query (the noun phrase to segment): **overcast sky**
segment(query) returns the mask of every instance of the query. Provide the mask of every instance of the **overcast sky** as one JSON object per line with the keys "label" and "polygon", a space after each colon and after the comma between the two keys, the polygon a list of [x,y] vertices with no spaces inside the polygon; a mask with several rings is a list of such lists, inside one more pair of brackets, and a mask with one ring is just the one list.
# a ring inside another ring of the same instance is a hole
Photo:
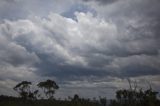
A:
{"label": "overcast sky", "polygon": [[48,79],[55,80],[61,88],[56,93],[56,97],[62,97],[73,96],[74,94],[78,94],[83,97],[91,97],[105,96],[109,98],[114,98],[114,94],[117,89],[124,88],[128,88],[127,79],[136,80],[138,83],[139,87],[146,88],[151,84],[153,88],[160,91],[160,11],[160,0],[0,0],[0,94],[11,95],[17,95],[12,89],[16,84],[24,80],[31,81],[35,83]]}

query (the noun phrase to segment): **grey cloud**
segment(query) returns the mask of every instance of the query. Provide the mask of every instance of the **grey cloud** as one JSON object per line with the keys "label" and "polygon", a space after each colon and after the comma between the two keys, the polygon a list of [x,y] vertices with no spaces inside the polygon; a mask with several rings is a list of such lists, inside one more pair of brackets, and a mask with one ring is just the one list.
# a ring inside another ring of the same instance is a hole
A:
{"label": "grey cloud", "polygon": [[13,34],[10,28],[9,29],[9,25],[1,24],[0,25],[0,73],[1,81],[5,80],[9,80],[18,81],[22,79],[33,79],[35,77],[36,79],[36,74],[35,76],[34,71],[36,71],[36,68],[34,66],[35,64],[40,62],[40,60],[37,55],[33,52],[31,52],[27,51],[25,47],[21,45],[18,44],[13,40],[11,35]]}
{"label": "grey cloud", "polygon": [[[27,50],[34,53],[43,63],[37,63],[35,67],[41,70],[40,73],[41,74],[60,77],[71,76],[77,75],[82,76],[117,76],[121,75],[121,73],[116,73],[114,65],[120,66],[117,70],[127,70],[131,67],[135,67],[133,63],[138,63],[142,56],[143,61],[154,60],[147,63],[145,62],[141,65],[140,63],[140,71],[143,66],[149,66],[151,70],[155,69],[157,71],[153,71],[153,75],[156,74],[159,68],[157,68],[159,62],[155,59],[159,55],[159,51],[158,40],[153,37],[143,36],[143,39],[139,38],[133,38],[137,36],[136,34],[131,34],[130,29],[125,29],[129,32],[119,34],[116,24],[102,20],[97,17],[95,17],[90,13],[76,13],[77,21],[62,16],[57,14],[51,14],[45,19],[38,18],[28,20],[10,21],[6,21],[6,24],[1,24],[6,28],[3,32],[3,34],[8,34],[12,40],[23,47]],[[124,64],[120,64],[122,59],[115,62],[116,58],[121,58],[124,60]],[[137,56],[135,55],[139,55],[138,60],[134,60],[134,62],[132,57]],[[132,71],[126,71],[126,74],[132,76]],[[144,75],[140,72],[135,75]],[[134,36],[131,39],[126,36]],[[12,56],[16,59],[16,54]],[[17,62],[13,61],[12,65]],[[126,59],[127,56],[130,59]],[[151,65],[156,63],[157,65]],[[123,75],[125,71],[122,71]]]}
{"label": "grey cloud", "polygon": [[33,0],[35,1],[31,0],[26,0],[28,1],[20,0],[1,0],[0,3],[0,17],[1,21],[5,19],[13,20],[24,19],[29,18],[27,17],[34,16],[32,17],[36,16],[45,17],[51,12],[62,13],[67,9],[73,4],[72,1],[72,0],[63,1],[61,0]]}
{"label": "grey cloud", "polygon": [[151,55],[158,55],[159,49],[159,30],[156,28],[159,28],[159,12],[156,10],[159,10],[159,4],[160,4],[158,0],[154,0],[152,4],[151,1],[147,0],[136,0],[130,1],[132,0],[122,1],[124,0],[112,5],[104,7],[103,8],[98,6],[93,9],[96,9],[100,15],[102,15],[107,18],[105,19],[108,20],[112,20],[117,25],[117,29],[119,33],[118,41],[116,44],[115,42],[110,46],[110,50],[108,51],[104,50],[103,52],[99,51],[106,55],[114,55],[122,57],[136,55],[144,55],[142,54]]}
{"label": "grey cloud", "polygon": [[[38,57],[37,58],[36,54],[27,52],[25,49],[25,48],[22,47],[13,43],[10,44],[9,42],[7,45],[7,41],[5,46],[3,46],[1,45],[2,48],[0,48],[1,52],[0,51],[1,57],[0,55],[1,62],[6,62],[11,64],[15,66],[19,66],[24,64],[27,65],[31,65],[35,63],[40,61]],[[1,43],[2,45],[2,42]]]}
{"label": "grey cloud", "polygon": [[6,80],[2,79],[4,80],[0,80],[0,87],[1,85],[0,90],[0,94],[7,95],[5,94],[10,95],[14,96],[14,92],[15,93],[12,89],[12,88],[17,82],[10,79],[4,79]]}
{"label": "grey cloud", "polygon": [[[59,91],[57,91],[56,95],[55,93],[56,97],[58,97],[67,98],[68,96],[73,97],[73,95],[77,94],[81,97],[87,98],[96,97],[98,99],[97,95],[101,94],[101,96],[106,97],[106,93],[107,93],[107,97],[110,98],[114,98],[114,95],[113,94],[115,90],[111,89],[107,88],[109,89],[105,88],[91,88],[93,89],[89,88],[81,88],[83,87],[79,88],[66,87],[64,88],[60,88]],[[100,90],[97,90],[98,89]]]}
{"label": "grey cloud", "polygon": [[[121,86],[126,87],[128,87],[128,85],[127,85],[125,80],[117,79],[119,78],[115,78],[109,77],[111,78],[105,77],[103,80],[98,77],[96,78],[97,77],[90,78],[92,77],[84,77],[80,80],[73,80],[64,82],[63,80],[63,83],[59,86],[61,87],[59,91],[58,91],[56,95],[58,96],[63,95],[63,96],[66,95],[72,96],[77,93],[81,96],[84,97],[98,97],[94,95],[102,94],[101,95],[101,96],[105,96],[106,98],[106,94],[107,92],[107,97],[110,98],[114,98],[113,93],[115,90]],[[90,93],[89,95],[85,95],[85,93]],[[68,91],[68,92],[64,92],[67,91]],[[69,94],[67,93],[69,92]]]}
{"label": "grey cloud", "polygon": [[118,58],[118,57],[113,60],[111,64],[110,64],[113,69],[119,70],[119,75],[122,77],[135,77],[139,76],[154,75],[159,75],[160,73],[159,66],[160,62],[159,59],[160,55],[159,54],[154,56],[144,55],[138,55],[126,57],[122,57]]}

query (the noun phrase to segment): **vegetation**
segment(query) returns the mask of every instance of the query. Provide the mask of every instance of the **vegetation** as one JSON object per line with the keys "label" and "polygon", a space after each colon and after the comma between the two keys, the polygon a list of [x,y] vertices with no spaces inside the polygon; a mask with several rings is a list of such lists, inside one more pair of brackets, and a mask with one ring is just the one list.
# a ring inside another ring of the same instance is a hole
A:
{"label": "vegetation", "polygon": [[45,94],[48,99],[53,99],[53,96],[55,92],[55,90],[59,88],[59,86],[54,82],[56,81],[48,80],[47,81],[41,82],[37,85],[39,88],[43,89],[43,90]]}
{"label": "vegetation", "polygon": [[116,99],[112,100],[108,100],[104,97],[100,97],[99,100],[93,99],[95,100],[80,98],[76,93],[73,98],[71,97],[67,99],[63,100],[58,100],[54,99],[54,96],[53,96],[55,92],[59,87],[54,80],[46,80],[46,81],[38,83],[37,86],[40,89],[44,92],[44,97],[41,95],[40,94],[39,90],[34,90],[31,88],[32,84],[32,83],[27,81],[23,81],[15,86],[13,89],[19,94],[19,97],[15,97],[5,96],[4,95],[0,96],[0,106],[160,106],[160,101],[158,98],[158,92],[154,91],[150,85],[150,88],[146,90],[140,89],[137,88],[137,84],[135,81],[132,85],[130,81],[129,80],[130,87],[129,89],[125,89],[117,90],[116,93]]}
{"label": "vegetation", "polygon": [[29,99],[33,100],[38,98],[36,97],[40,96],[38,94],[38,90],[32,91],[31,88],[31,84],[33,83],[26,81],[22,81],[22,82],[16,85],[13,89],[19,93],[20,97],[24,100],[31,100]]}

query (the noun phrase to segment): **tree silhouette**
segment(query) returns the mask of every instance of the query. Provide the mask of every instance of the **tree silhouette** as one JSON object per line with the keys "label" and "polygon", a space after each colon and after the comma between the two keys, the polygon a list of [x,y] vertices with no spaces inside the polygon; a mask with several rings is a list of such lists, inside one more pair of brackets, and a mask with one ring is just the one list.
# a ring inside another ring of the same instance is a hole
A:
{"label": "tree silhouette", "polygon": [[43,90],[45,94],[48,99],[53,99],[53,95],[54,95],[56,89],[59,89],[59,87],[56,83],[55,81],[51,80],[46,80],[46,81],[38,83],[38,85],[37,86]]}
{"label": "tree silhouette", "polygon": [[38,90],[32,91],[31,88],[32,83],[27,81],[22,81],[22,82],[16,85],[13,89],[17,92],[18,92],[21,98],[26,99],[33,99],[31,100],[36,99],[41,95],[39,95],[39,91]]}
{"label": "tree silhouette", "polygon": [[130,89],[117,90],[116,95],[117,100],[117,104],[121,106],[157,106],[157,100],[158,102],[157,96],[158,92],[153,91],[151,87],[149,89],[145,90],[139,89],[138,91],[136,82],[134,82],[134,86],[133,87],[129,81],[130,87]]}
{"label": "tree silhouette", "polygon": [[28,95],[32,95],[29,93],[31,92],[30,89],[31,82],[26,81],[22,81],[22,82],[16,85],[13,89],[18,92],[20,96],[24,99],[28,99],[30,96]]}
{"label": "tree silhouette", "polygon": [[79,101],[80,99],[78,95],[79,94],[75,94],[72,100],[73,101]]}
{"label": "tree silhouette", "polygon": [[107,101],[106,97],[102,97],[104,98],[100,97],[100,104],[101,102],[102,106],[106,106],[107,102]]}

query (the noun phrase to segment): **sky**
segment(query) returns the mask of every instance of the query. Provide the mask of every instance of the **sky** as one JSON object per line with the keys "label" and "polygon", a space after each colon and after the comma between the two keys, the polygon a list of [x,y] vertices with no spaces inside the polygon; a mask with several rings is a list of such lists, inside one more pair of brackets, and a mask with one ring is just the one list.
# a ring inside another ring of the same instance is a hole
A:
{"label": "sky", "polygon": [[147,89],[151,85],[155,90],[160,91],[160,11],[160,0],[0,0],[0,94],[7,95],[18,95],[12,88],[18,83],[25,80],[31,81],[35,84],[41,81],[48,79],[56,81],[60,88],[56,93],[55,97],[63,98],[77,94],[83,97],[91,98],[95,97],[104,96],[108,98],[115,98],[115,90],[126,88],[126,90],[129,86],[127,79],[137,82],[139,88]]}

